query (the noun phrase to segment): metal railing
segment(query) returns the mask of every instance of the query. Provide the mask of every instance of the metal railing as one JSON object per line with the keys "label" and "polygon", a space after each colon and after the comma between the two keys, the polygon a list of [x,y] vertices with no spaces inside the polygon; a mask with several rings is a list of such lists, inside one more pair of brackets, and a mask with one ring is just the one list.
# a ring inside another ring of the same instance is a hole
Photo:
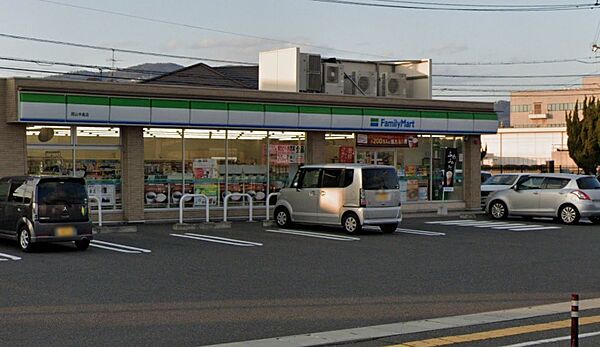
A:
{"label": "metal railing", "polygon": [[270,198],[273,196],[277,196],[281,193],[277,192],[269,193],[266,199],[266,221],[269,221],[270,215],[270,210],[269,212],[270,206]]}
{"label": "metal railing", "polygon": [[185,206],[186,199],[190,197],[194,197],[203,198],[205,202],[205,207],[206,221],[208,224],[209,220],[209,198],[204,194],[186,194],[182,195],[179,201],[179,223],[183,225],[183,213]]}
{"label": "metal railing", "polygon": [[[88,199],[91,200],[95,200],[98,204],[98,224],[101,228],[102,224],[102,203],[101,198],[100,198],[96,196],[88,196]],[[90,213],[91,215],[91,206],[89,206]]]}
{"label": "metal railing", "polygon": [[234,196],[247,197],[249,202],[249,221],[252,222],[253,220],[253,199],[251,195],[246,193],[230,193],[224,197],[223,208],[223,222],[227,222],[228,201],[230,197]]}

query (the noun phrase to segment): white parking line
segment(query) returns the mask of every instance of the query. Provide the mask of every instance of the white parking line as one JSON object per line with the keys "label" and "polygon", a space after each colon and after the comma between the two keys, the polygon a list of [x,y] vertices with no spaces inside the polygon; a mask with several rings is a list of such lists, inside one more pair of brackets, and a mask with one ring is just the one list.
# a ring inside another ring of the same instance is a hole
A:
{"label": "white parking line", "polygon": [[115,251],[124,253],[133,254],[140,254],[143,252],[138,251],[134,251],[130,250],[117,248],[100,245],[101,244],[90,243],[90,246],[107,250]]}
{"label": "white parking line", "polygon": [[108,242],[99,240],[92,240],[90,244],[90,245],[94,245],[96,246],[100,245],[109,246],[113,246],[122,249],[136,251],[143,253],[151,253],[151,250],[140,248],[125,245],[113,243]]}
{"label": "white parking line", "polygon": [[191,233],[185,233],[185,235],[208,238],[213,239],[225,241],[229,241],[231,242],[244,244],[248,244],[256,246],[263,246],[263,244],[261,243],[246,241],[244,240],[232,239],[220,237],[210,235],[206,235]]}
{"label": "white parking line", "polygon": [[[15,261],[21,260],[22,258],[15,256],[3,253],[0,253],[0,261],[6,261],[10,260]],[[8,259],[5,259],[6,258]]]}
{"label": "white parking line", "polygon": [[359,241],[360,238],[344,236],[340,236],[320,233],[311,232],[298,230],[282,229],[268,229],[264,231],[275,233],[289,234],[301,236],[320,238],[333,240],[340,241]]}
{"label": "white parking line", "polygon": [[531,226],[536,227],[541,225],[535,225],[521,224],[515,223],[517,224],[507,224],[503,226],[492,227],[492,229],[497,229],[501,230],[504,229],[508,229],[524,227],[526,227]]}
{"label": "white parking line", "polygon": [[[560,341],[567,341],[571,339],[571,338],[570,334],[569,336],[565,336],[559,337],[540,340],[524,342],[511,345],[503,346],[506,347],[521,347],[534,346],[538,345],[547,344]],[[600,335],[600,332],[589,332],[591,333],[578,334],[579,339],[591,337]]]}
{"label": "white parking line", "polygon": [[175,237],[185,238],[210,242],[230,245],[235,246],[247,247],[262,246],[260,243],[256,243],[240,240],[229,239],[219,238],[207,235],[203,235],[186,233],[187,234],[169,234]]}
{"label": "white parking line", "polygon": [[527,227],[522,227],[510,229],[508,230],[515,231],[525,231],[542,230],[561,229],[560,227],[556,226],[548,226],[542,227],[544,226],[538,227],[533,226],[529,226]]}
{"label": "white parking line", "polygon": [[459,224],[467,222],[473,222],[476,220],[465,219],[463,220],[450,220],[440,221],[436,221],[424,222],[427,224],[444,224],[448,225],[455,224]]}
{"label": "white parking line", "polygon": [[445,233],[428,231],[409,229],[399,228],[395,231],[398,232],[412,234],[428,236],[443,236],[447,235]]}

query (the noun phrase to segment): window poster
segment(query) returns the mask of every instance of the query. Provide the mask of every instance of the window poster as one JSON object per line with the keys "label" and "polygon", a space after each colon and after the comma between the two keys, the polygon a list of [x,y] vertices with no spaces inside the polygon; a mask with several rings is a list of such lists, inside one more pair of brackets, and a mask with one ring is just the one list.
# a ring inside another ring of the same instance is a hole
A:
{"label": "window poster", "polygon": [[[218,179],[219,175],[217,161],[214,159],[194,159],[193,163],[194,183],[194,194],[203,194],[207,196],[210,204],[215,205],[218,203],[219,189]],[[194,205],[199,206],[205,205],[206,203],[205,199],[198,197],[194,197]]]}

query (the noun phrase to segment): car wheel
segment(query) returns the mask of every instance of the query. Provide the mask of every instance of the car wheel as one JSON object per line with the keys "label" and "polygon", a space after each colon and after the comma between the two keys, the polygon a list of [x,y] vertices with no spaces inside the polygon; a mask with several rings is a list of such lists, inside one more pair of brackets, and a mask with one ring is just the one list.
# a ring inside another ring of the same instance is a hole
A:
{"label": "car wheel", "polygon": [[362,226],[358,217],[355,213],[348,213],[346,214],[345,214],[342,221],[342,225],[345,231],[350,234],[358,234],[362,230]]}
{"label": "car wheel", "polygon": [[90,244],[90,240],[86,239],[81,239],[83,240],[77,240],[74,242],[77,249],[77,250],[82,251],[84,251],[88,249]]}
{"label": "car wheel", "polygon": [[379,226],[382,232],[385,233],[394,233],[396,230],[398,226],[398,223],[394,223],[392,224],[384,224]]}
{"label": "car wheel", "polygon": [[580,218],[580,215],[576,207],[572,205],[566,205],[562,207],[561,207],[559,211],[559,217],[561,222],[565,224],[574,224],[578,222]]}
{"label": "car wheel", "polygon": [[289,211],[284,207],[278,207],[275,211],[274,216],[276,224],[280,227],[289,227],[291,223],[291,219]]}
{"label": "car wheel", "polygon": [[594,224],[600,224],[600,217],[596,216],[592,216],[594,217],[589,217],[589,220]]}
{"label": "car wheel", "polygon": [[503,219],[507,218],[508,214],[508,210],[506,204],[500,200],[496,200],[491,203],[489,209],[489,213],[493,219]]}
{"label": "car wheel", "polygon": [[31,241],[31,236],[29,231],[27,227],[23,226],[19,231],[18,236],[18,242],[20,247],[22,251],[26,252],[30,252],[33,248],[33,245]]}

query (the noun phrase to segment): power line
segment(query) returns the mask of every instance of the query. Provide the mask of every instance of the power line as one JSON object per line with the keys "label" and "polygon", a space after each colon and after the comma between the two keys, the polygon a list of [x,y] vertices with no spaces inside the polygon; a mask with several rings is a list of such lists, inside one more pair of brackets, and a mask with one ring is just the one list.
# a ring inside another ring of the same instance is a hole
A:
{"label": "power line", "polygon": [[539,75],[472,75],[450,74],[432,74],[432,77],[445,78],[472,78],[503,79],[512,79],[535,78],[562,78],[581,77],[585,77],[600,76],[596,74],[571,74]]}
{"label": "power line", "polygon": [[[518,7],[497,7],[493,8],[480,6],[478,7],[453,7],[449,4],[433,3],[426,5],[411,5],[404,1],[405,5],[401,5],[388,3],[372,3],[361,1],[339,0],[312,0],[310,1],[334,4],[371,7],[390,8],[398,9],[421,10],[455,11],[482,12],[552,12],[561,11],[584,10],[597,8],[598,3],[590,3],[559,5],[548,5],[545,7],[536,6]],[[392,1],[384,1],[388,2]]]}
{"label": "power line", "polygon": [[356,54],[366,56],[370,56],[384,58],[389,58],[389,56],[380,55],[330,47],[310,44],[303,42],[297,42],[254,35],[223,30],[183,23],[147,17],[143,16],[96,8],[65,3],[57,1],[47,0],[36,0],[41,2],[84,10],[130,18],[157,23],[165,24],[206,31],[242,37],[268,41],[316,48],[321,49]]}
{"label": "power line", "polygon": [[107,51],[112,51],[124,53],[135,54],[159,57],[165,57],[178,59],[193,60],[214,62],[247,65],[256,65],[258,64],[249,62],[217,59],[209,58],[178,55],[159,53],[144,51],[125,49],[77,43],[55,40],[46,39],[0,33],[0,37],[45,43],[91,49]]}
{"label": "power line", "polygon": [[[468,66],[482,66],[513,65],[522,65],[543,64],[566,63],[573,62],[585,64],[596,64],[600,63],[598,59],[600,57],[583,57],[581,58],[567,58],[563,59],[541,60],[520,61],[480,62],[435,62],[434,65],[445,65]],[[592,59],[596,61],[585,61],[585,59]]]}

